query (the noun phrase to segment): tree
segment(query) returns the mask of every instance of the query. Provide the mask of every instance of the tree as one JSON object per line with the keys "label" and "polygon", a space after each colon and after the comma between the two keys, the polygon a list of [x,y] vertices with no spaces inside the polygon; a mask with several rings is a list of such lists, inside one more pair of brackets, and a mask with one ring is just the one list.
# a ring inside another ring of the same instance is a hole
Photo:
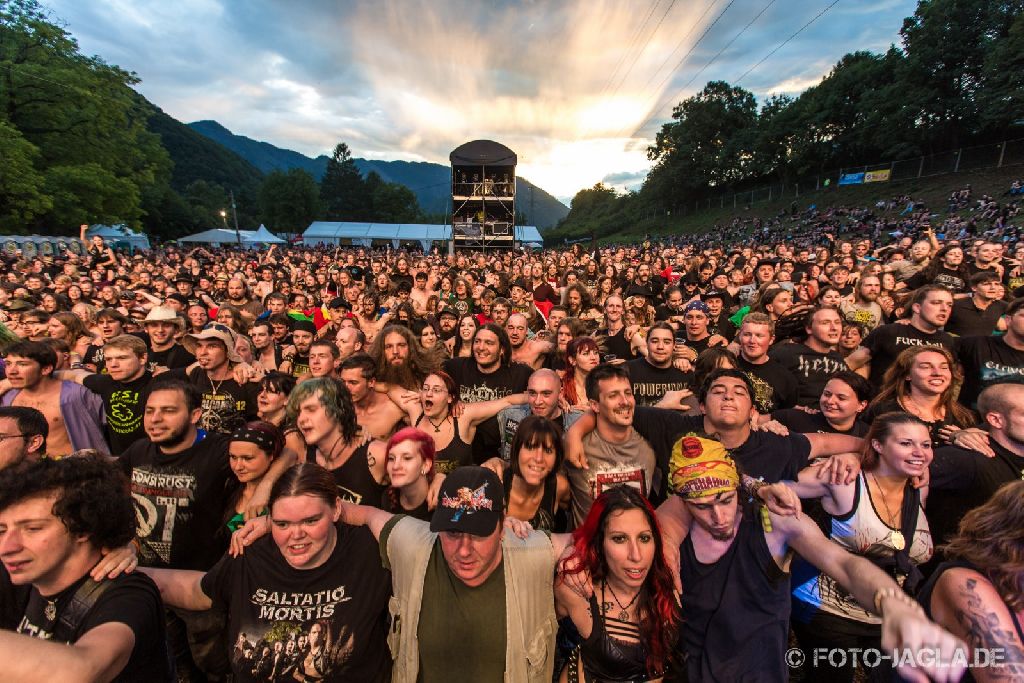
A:
{"label": "tree", "polygon": [[10,124],[0,120],[0,171],[0,226],[5,230],[20,231],[22,226],[32,223],[37,216],[44,215],[52,206],[52,198],[46,194],[43,185],[43,178],[36,170],[34,166],[40,152],[30,143]]}
{"label": "tree", "polygon": [[33,228],[70,229],[84,221],[127,222],[137,226],[142,215],[141,198],[143,188],[166,181],[170,170],[169,158],[156,137],[145,129],[146,114],[140,105],[141,99],[131,88],[139,78],[97,58],[82,56],[75,41],[61,28],[49,22],[35,0],[0,0],[0,117],[39,152],[31,158],[34,171],[45,178],[46,191],[54,198],[50,211],[32,214]]}
{"label": "tree", "polygon": [[260,188],[258,202],[263,223],[273,231],[302,232],[320,213],[319,187],[311,175],[302,169],[294,168],[286,172],[275,171],[266,176]]}
{"label": "tree", "polygon": [[339,143],[328,161],[324,175],[321,181],[320,198],[324,213],[326,220],[344,221],[357,221],[369,219],[370,202],[365,183],[355,164],[347,144]]}
{"label": "tree", "polygon": [[375,222],[390,223],[410,223],[421,219],[421,213],[415,194],[409,189],[403,185],[384,181],[376,172],[370,171],[365,180],[365,190],[371,204],[368,219]]}

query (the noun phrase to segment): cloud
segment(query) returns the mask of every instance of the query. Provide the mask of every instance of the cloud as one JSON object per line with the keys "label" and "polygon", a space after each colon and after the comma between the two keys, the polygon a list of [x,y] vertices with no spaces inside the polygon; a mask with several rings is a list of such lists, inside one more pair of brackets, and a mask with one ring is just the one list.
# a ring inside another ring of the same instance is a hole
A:
{"label": "cloud", "polygon": [[[622,2],[618,0],[566,0],[562,2],[481,3],[477,0],[309,0],[305,2],[200,0],[111,0],[104,3],[51,0],[49,4],[86,51],[140,74],[140,92],[179,120],[215,119],[237,133],[316,156],[344,139],[359,157],[447,162],[449,150],[470,139],[494,138],[518,152],[521,174],[557,196],[567,197],[610,176],[644,174],[649,166],[644,150],[678,101],[698,91],[710,79],[734,81],[827,5],[828,0],[805,3],[776,2],[747,29],[743,29],[766,5],[765,0],[722,0]],[[847,52],[859,49],[883,50],[897,38],[902,17],[913,13],[915,0],[866,0],[840,4],[748,75],[741,84],[759,96],[782,92],[793,94],[818,81]]]}

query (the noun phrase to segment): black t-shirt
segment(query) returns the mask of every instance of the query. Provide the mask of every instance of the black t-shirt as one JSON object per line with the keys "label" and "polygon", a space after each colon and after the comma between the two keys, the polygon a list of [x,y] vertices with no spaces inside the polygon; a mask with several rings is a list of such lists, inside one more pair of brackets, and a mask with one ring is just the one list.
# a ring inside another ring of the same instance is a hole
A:
{"label": "black t-shirt", "polygon": [[940,285],[949,289],[955,293],[965,293],[969,291],[968,283],[963,276],[964,272],[959,269],[949,269],[943,266],[938,271],[934,277],[929,281],[924,270],[917,272],[905,281],[907,288],[913,290],[929,284]]}
{"label": "black t-shirt", "polygon": [[1004,484],[1024,478],[1024,457],[1012,453],[991,438],[989,444],[996,453],[996,457],[990,458],[980,453],[951,446],[936,448],[930,468],[929,494],[927,500],[927,517],[936,546],[949,540],[966,512],[984,503]]}
{"label": "black t-shirt", "polygon": [[[811,451],[810,441],[803,434],[793,433],[786,437],[767,432],[752,431],[748,439],[740,446],[729,451],[744,473],[756,478],[763,477],[765,481],[772,483],[783,480],[795,480],[800,470],[807,466]],[[693,435],[709,438],[715,438],[705,433],[703,416],[685,416],[675,411],[643,407],[637,407],[634,415],[633,428],[649,442],[656,455],[658,465],[666,471],[673,447],[684,436]]]}
{"label": "black t-shirt", "polygon": [[633,392],[637,405],[652,406],[662,399],[667,391],[685,389],[689,387],[690,375],[672,366],[665,368],[659,368],[653,365],[644,358],[638,358],[625,364],[629,374]]}
{"label": "black t-shirt", "polygon": [[129,475],[138,522],[137,537],[140,543],[140,565],[205,571],[219,559],[227,547],[228,537],[223,523],[226,504],[232,497],[238,482],[229,468],[228,452],[229,436],[215,433],[202,435],[190,449],[171,455],[164,454],[148,439],[138,439],[120,458]]}
{"label": "black t-shirt", "polygon": [[780,363],[770,359],[760,364],[752,364],[740,355],[738,359],[738,368],[746,374],[754,386],[754,406],[761,414],[766,414],[778,409],[791,407],[796,404],[798,393],[798,383],[796,377]]}
{"label": "black t-shirt", "polygon": [[195,362],[195,357],[180,344],[176,343],[168,348],[161,351],[148,350],[148,369],[152,372],[157,366],[172,369],[185,368]]}
{"label": "black t-shirt", "polygon": [[1003,337],[981,336],[962,338],[959,345],[959,359],[963,367],[964,380],[958,400],[965,405],[974,407],[982,390],[993,384],[1008,382],[1024,383],[1024,350],[1018,350],[1009,346]]}
{"label": "black t-shirt", "polygon": [[[532,369],[525,364],[513,362],[488,374],[480,371],[474,358],[463,357],[446,360],[443,369],[460,385],[460,400],[469,403],[493,400],[512,394],[525,392]],[[501,443],[497,419],[493,417],[479,424],[473,443],[474,462],[480,463],[492,457],[499,455]]]}
{"label": "black t-shirt", "polygon": [[22,618],[31,590],[31,585],[14,585],[4,565],[0,562],[0,629],[11,630],[15,629]]}
{"label": "black t-shirt", "polygon": [[991,335],[996,329],[999,319],[1004,313],[1008,307],[1008,303],[1001,300],[994,301],[986,309],[981,310],[976,306],[972,297],[955,299],[950,318],[944,328],[946,332],[963,337],[982,336]]}
{"label": "black t-shirt", "polygon": [[613,355],[620,359],[631,360],[637,357],[633,352],[631,347],[630,340],[625,337],[625,326],[613,335],[609,335],[607,329],[602,329],[595,332],[594,336],[599,339],[603,347],[602,356]]}
{"label": "black t-shirt", "polygon": [[812,433],[829,433],[844,434],[861,438],[865,436],[869,428],[867,423],[859,419],[855,420],[851,429],[847,431],[840,431],[831,425],[821,412],[817,412],[812,414],[797,408],[789,408],[775,411],[771,415],[772,419],[776,420],[794,432],[803,434]]}
{"label": "black t-shirt", "polygon": [[814,407],[818,405],[824,387],[834,374],[849,369],[844,359],[837,351],[822,353],[813,350],[805,344],[782,342],[771,347],[769,357],[784,367],[797,381],[797,390],[796,405]]}
{"label": "black t-shirt", "polygon": [[713,335],[717,334],[729,341],[733,340],[737,331],[736,325],[730,320],[727,314],[723,311],[717,319],[712,319],[708,327],[708,332]]}
{"label": "black t-shirt", "polygon": [[149,393],[149,385],[152,379],[151,373],[147,371],[134,381],[120,382],[105,374],[95,374],[86,376],[83,380],[83,385],[102,398],[106,420],[105,436],[112,455],[119,455],[138,439],[144,437],[143,416]]}
{"label": "black t-shirt", "polygon": [[[390,573],[381,566],[378,544],[367,528],[337,524],[337,543],[327,562],[313,569],[296,569],[288,564],[270,535],[259,539],[236,559],[226,555],[202,578],[201,588],[217,605],[227,607],[231,666],[237,680],[254,683],[273,683],[297,680],[373,682],[390,680],[391,659],[387,647],[387,608],[391,590]],[[311,651],[310,634],[314,629],[320,632],[318,639],[324,648]]]}
{"label": "black t-shirt", "polygon": [[197,367],[188,376],[188,380],[198,387],[202,395],[202,416],[198,427],[207,431],[229,433],[242,426],[247,422],[256,419],[258,410],[257,399],[259,392],[259,383],[249,382],[241,385],[231,377],[214,383],[210,380],[206,371]]}
{"label": "black t-shirt", "polygon": [[305,353],[295,353],[291,366],[292,371],[291,374],[297,378],[310,372],[309,367],[309,352]]}
{"label": "black t-shirt", "polygon": [[876,389],[881,386],[883,375],[903,350],[915,346],[942,346],[956,354],[958,339],[943,331],[937,331],[933,333],[922,332],[911,324],[893,323],[878,327],[866,336],[861,344],[871,352],[871,370],[869,379]]}
{"label": "black t-shirt", "polygon": [[[140,572],[129,574],[122,574],[111,581],[85,616],[68,642],[73,643],[89,631],[106,623],[121,623],[130,628],[135,635],[135,643],[127,663],[112,681],[119,682],[152,681],[156,683],[170,680],[170,658],[167,651],[164,612],[158,589],[151,579]],[[88,576],[85,576],[55,596],[45,598],[33,587],[23,616],[16,632],[51,641],[60,616]],[[56,602],[56,611],[47,616],[47,607],[50,602]]]}

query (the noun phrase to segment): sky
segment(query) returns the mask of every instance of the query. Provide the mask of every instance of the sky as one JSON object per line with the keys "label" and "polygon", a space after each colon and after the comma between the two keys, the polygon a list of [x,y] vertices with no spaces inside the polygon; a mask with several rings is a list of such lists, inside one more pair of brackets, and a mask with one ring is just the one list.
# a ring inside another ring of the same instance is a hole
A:
{"label": "sky", "polygon": [[[343,140],[359,158],[447,163],[450,150],[471,139],[494,139],[516,151],[519,161],[517,172],[567,203],[577,191],[601,181],[620,189],[636,188],[650,167],[645,151],[678,102],[698,92],[710,80],[724,80],[752,91],[759,99],[772,94],[796,94],[820,81],[844,54],[858,50],[883,51],[898,40],[903,17],[913,14],[917,0],[839,0],[768,0],[375,0],[367,2],[332,0],[41,0],[85,51],[140,76],[139,92],[181,122],[214,119],[233,132],[312,156],[327,154]],[[778,46],[813,21],[786,45]]]}

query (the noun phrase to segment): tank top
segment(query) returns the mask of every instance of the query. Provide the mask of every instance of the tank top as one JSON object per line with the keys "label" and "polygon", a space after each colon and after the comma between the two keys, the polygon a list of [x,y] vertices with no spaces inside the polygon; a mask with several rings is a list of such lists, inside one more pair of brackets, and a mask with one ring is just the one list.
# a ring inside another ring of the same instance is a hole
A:
{"label": "tank top", "polygon": [[[339,496],[344,500],[352,503],[380,507],[386,485],[376,481],[370,469],[367,457],[369,443],[364,443],[355,449],[342,465],[330,471],[338,488]],[[306,454],[306,462],[316,462],[316,446],[308,446]]]}
{"label": "tank top", "polygon": [[[554,476],[549,476],[543,483],[543,494],[535,515],[528,521],[534,529],[541,531],[554,531],[556,510],[557,480]],[[509,507],[513,476],[511,468],[505,470],[503,477],[504,499],[504,509],[507,515]]]}
{"label": "tank top", "polygon": [[[852,510],[845,515],[831,517],[831,527],[828,531],[829,538],[849,553],[863,557],[887,570],[901,586],[904,582],[905,575],[893,569],[895,550],[891,537],[895,530],[882,520],[868,491],[865,472],[861,472],[857,478]],[[798,558],[793,567],[794,584],[793,598],[803,605],[794,605],[794,618],[806,622],[814,611],[818,610],[842,618],[872,625],[881,625],[881,619],[861,607],[852,596],[829,576],[820,572],[804,560]],[[913,565],[921,565],[929,560],[933,551],[932,539],[925,515],[918,502],[913,511],[914,519],[903,519],[903,527],[913,527],[914,533],[910,543],[908,555]]]}
{"label": "tank top", "polygon": [[[461,437],[457,418],[453,417],[453,437],[450,443],[444,448],[436,451],[435,458],[435,472],[446,475],[456,468],[461,466],[473,464],[472,445],[463,441]],[[418,426],[425,416],[421,414],[414,426]]]}
{"label": "tank top", "polygon": [[783,659],[788,637],[790,608],[790,590],[789,575],[779,568],[768,547],[763,531],[752,519],[757,513],[745,507],[733,542],[723,556],[711,564],[701,563],[696,556],[690,534],[680,546],[681,579],[684,590],[682,598],[682,624],[679,649],[683,654],[688,683],[752,681],[776,682],[788,680],[789,673]]}
{"label": "tank top", "polygon": [[[931,575],[918,594],[917,599],[929,619],[933,619],[931,608],[932,594],[937,583],[945,571],[958,568],[964,568],[979,572],[983,575],[974,564],[966,560],[952,560],[941,563]],[[1014,610],[1008,608],[1018,638],[1024,643],[1024,630]],[[975,680],[969,667],[961,679],[961,683],[970,683]]]}
{"label": "tank top", "polygon": [[[646,672],[646,652],[639,639],[640,635],[639,628],[636,624],[619,620],[602,613],[595,594],[590,596],[590,607],[593,618],[593,624],[590,636],[580,643],[580,657],[586,681],[596,683],[614,683],[639,682],[648,680]],[[604,602],[604,592],[602,588],[602,602]]]}

